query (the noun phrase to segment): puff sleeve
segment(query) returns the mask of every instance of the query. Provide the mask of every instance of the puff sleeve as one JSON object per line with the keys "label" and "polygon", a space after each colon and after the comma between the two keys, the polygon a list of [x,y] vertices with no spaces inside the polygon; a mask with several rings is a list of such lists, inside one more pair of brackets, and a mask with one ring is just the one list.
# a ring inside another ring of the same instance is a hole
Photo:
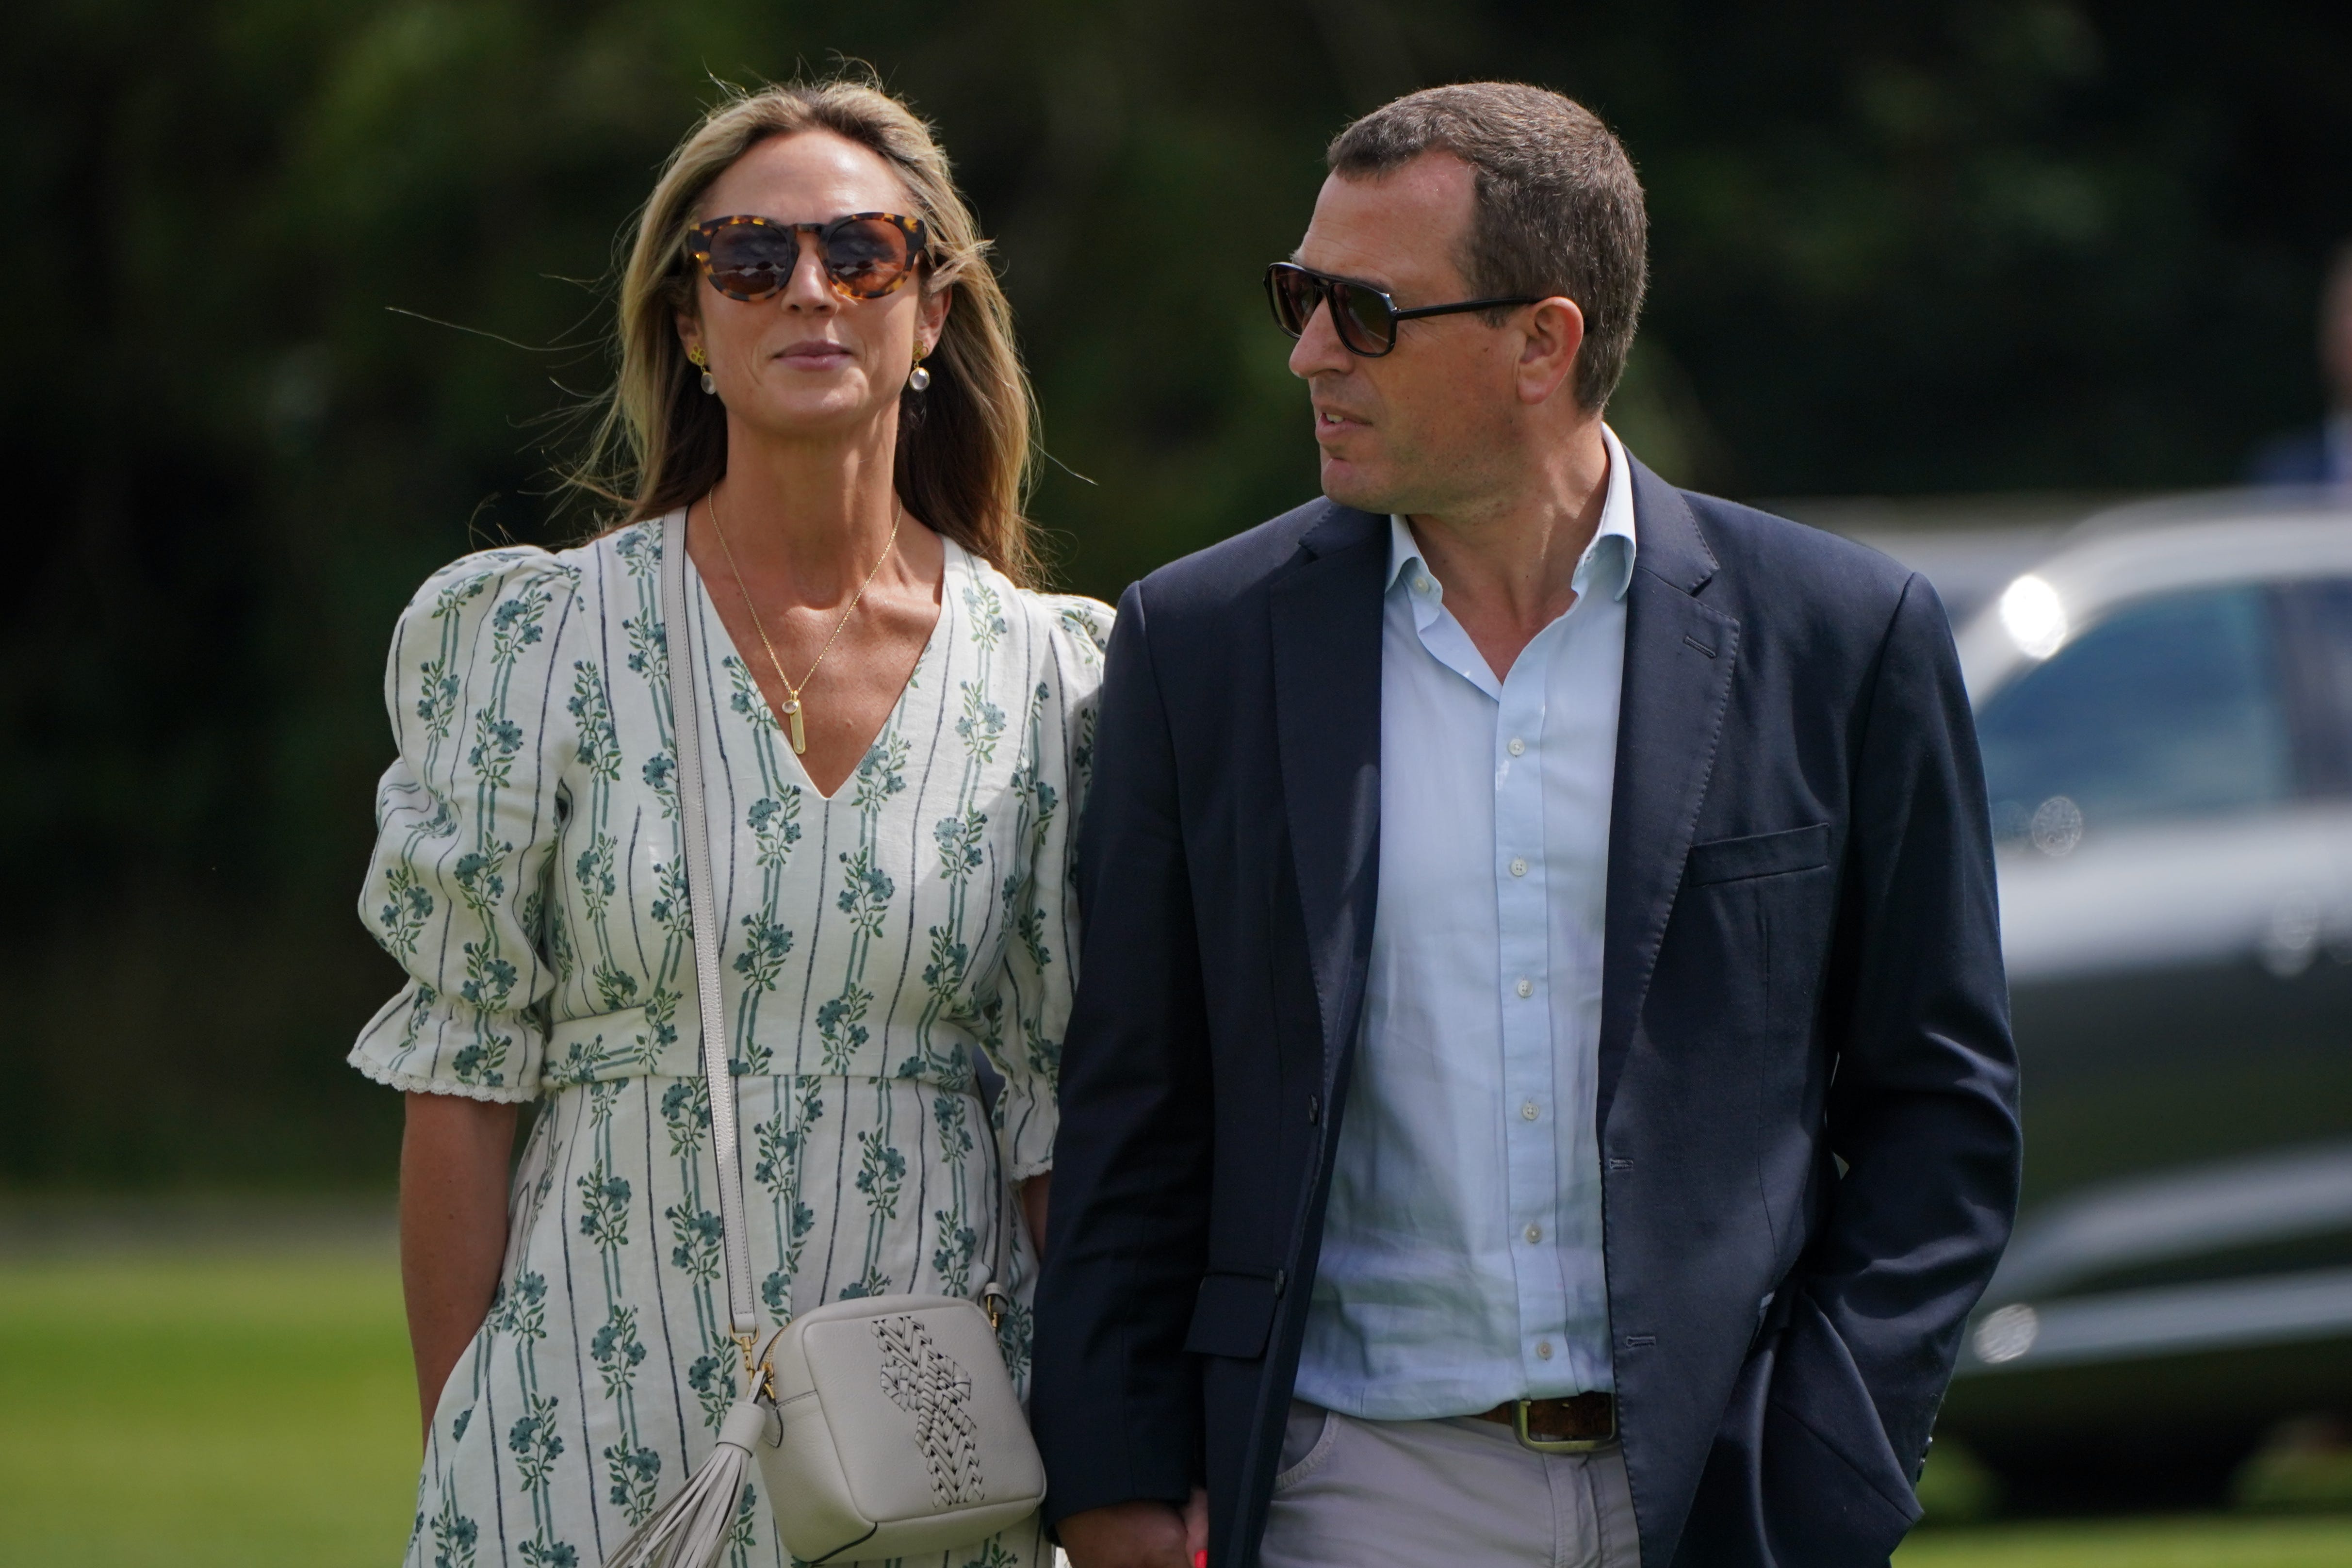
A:
{"label": "puff sleeve", "polygon": [[546,888],[562,809],[558,735],[569,746],[571,729],[551,721],[560,709],[553,671],[577,587],[573,573],[542,550],[504,549],[465,557],[429,578],[398,621],[387,667],[385,693],[399,753],[378,786],[378,837],[360,902],[362,921],[410,978],[362,1031],[348,1059],[367,1077],[401,1089],[520,1103],[538,1094],[547,1035],[545,1002],[555,982],[544,951]]}
{"label": "puff sleeve", "polygon": [[1052,1169],[1060,1051],[1076,984],[1079,916],[1075,891],[1075,844],[1089,773],[1103,661],[1113,612],[1100,602],[1074,596],[1033,595],[1033,612],[1048,623],[1028,712],[1027,763],[1015,783],[1027,816],[1029,859],[1007,890],[1008,937],[999,989],[1001,1031],[992,1031],[991,1058],[1006,1081],[993,1113],[1007,1176],[1015,1183]]}

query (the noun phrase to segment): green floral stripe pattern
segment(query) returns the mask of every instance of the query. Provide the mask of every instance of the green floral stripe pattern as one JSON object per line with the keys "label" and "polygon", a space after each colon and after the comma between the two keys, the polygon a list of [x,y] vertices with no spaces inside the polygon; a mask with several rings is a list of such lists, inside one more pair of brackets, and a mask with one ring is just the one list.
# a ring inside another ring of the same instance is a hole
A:
{"label": "green floral stripe pattern", "polygon": [[[1003,1222],[1004,1185],[1050,1167],[1057,1056],[1073,983],[1072,835],[1088,770],[1108,608],[1091,601],[1025,592],[950,542],[940,623],[900,701],[856,771],[829,801],[809,784],[696,579],[685,647],[668,647],[656,602],[661,532],[647,523],[560,553],[513,548],[466,557],[430,579],[399,621],[386,683],[399,756],[384,776],[362,917],[409,978],[360,1036],[353,1065],[394,1088],[539,1105],[513,1193],[511,1239],[493,1310],[444,1393],[430,1432],[406,1562],[438,1568],[595,1564],[701,1462],[738,1385],[725,1318],[706,1095],[698,1078],[667,661],[690,660],[702,703],[727,1028],[740,1100],[756,1291],[776,1322],[819,1302],[891,1290],[968,1294],[982,1281]],[[1032,1524],[926,1562],[933,1568],[1025,1568],[1049,1560]],[[788,1564],[754,1482],[721,1559],[734,1568]],[[1015,1229],[1003,1348],[1025,1386],[1034,1258]],[[992,1112],[983,1108],[972,1063],[984,1057],[1003,1082]]]}

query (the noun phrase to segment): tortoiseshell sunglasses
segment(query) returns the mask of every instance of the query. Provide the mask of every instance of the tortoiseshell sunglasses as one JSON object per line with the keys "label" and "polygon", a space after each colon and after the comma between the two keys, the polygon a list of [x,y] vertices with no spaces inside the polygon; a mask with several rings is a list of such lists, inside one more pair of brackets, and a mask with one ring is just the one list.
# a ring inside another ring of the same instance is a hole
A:
{"label": "tortoiseshell sunglasses", "polygon": [[845,299],[875,300],[895,291],[912,274],[928,241],[923,221],[892,213],[850,214],[824,223],[789,223],[757,216],[739,215],[713,218],[688,231],[686,252],[721,294],[747,303],[772,298],[788,287],[801,258],[800,235],[815,235],[817,254],[832,289]]}

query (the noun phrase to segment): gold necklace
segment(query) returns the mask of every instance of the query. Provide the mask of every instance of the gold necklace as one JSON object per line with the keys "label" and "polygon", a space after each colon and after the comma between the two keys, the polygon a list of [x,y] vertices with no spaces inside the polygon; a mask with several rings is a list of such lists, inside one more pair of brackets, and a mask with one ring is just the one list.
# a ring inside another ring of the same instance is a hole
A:
{"label": "gold necklace", "polygon": [[713,524],[738,588],[775,674],[787,694],[782,709],[788,721],[790,744],[795,755],[805,754],[806,744],[801,693],[814,678],[884,563],[890,558],[905,512],[894,491],[894,522],[884,551],[866,577],[802,680],[796,685],[787,677],[743,578],[720,520],[714,489],[708,498]]}

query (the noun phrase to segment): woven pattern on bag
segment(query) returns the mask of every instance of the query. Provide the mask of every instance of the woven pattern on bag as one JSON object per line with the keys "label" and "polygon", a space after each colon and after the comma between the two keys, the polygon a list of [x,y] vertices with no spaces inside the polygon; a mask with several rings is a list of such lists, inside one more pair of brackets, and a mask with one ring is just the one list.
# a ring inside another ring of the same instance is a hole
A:
{"label": "woven pattern on bag", "polygon": [[908,1316],[873,1319],[870,1327],[882,1352],[880,1381],[886,1394],[901,1409],[916,1416],[918,1444],[925,1458],[933,1498],[942,1508],[983,1500],[976,1423],[971,1405],[972,1385],[970,1374],[939,1348],[917,1319]]}

